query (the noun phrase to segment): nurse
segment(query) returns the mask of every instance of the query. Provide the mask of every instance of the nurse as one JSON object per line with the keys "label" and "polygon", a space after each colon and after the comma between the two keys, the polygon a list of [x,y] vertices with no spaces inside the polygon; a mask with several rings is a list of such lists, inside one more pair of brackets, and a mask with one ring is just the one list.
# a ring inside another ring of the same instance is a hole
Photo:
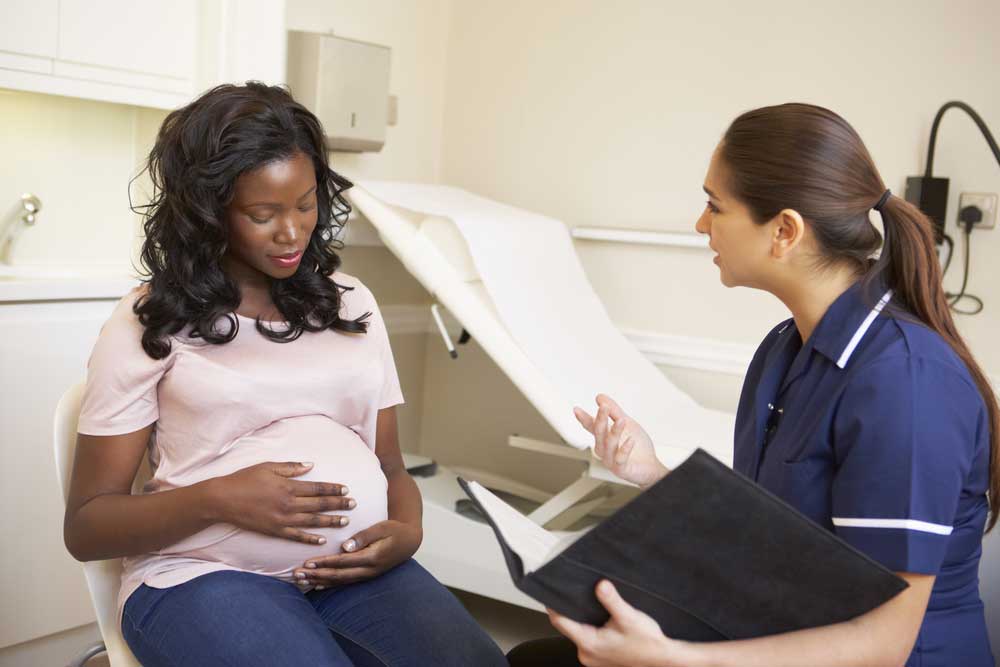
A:
{"label": "nurse", "polygon": [[[616,666],[781,665],[993,666],[978,586],[982,534],[997,521],[987,501],[1000,493],[997,457],[998,405],[989,383],[956,330],[942,286],[928,218],[887,189],[861,139],[846,121],[827,109],[803,104],[786,104],[747,112],[733,121],[713,155],[704,186],[709,199],[695,229],[709,237],[723,285],[752,287],[770,292],[787,306],[793,316],[767,334],[750,364],[737,412],[733,467],[905,579],[910,586],[889,602],[848,622],[751,640],[695,644],[667,638],[652,619],[627,604],[607,581],[595,592],[612,617],[603,628],[584,625],[549,611],[554,626],[574,643],[522,646],[511,653],[511,665],[537,664],[538,651],[551,651],[547,665]],[[618,476],[647,487],[669,472],[657,461],[648,434],[609,397],[599,395],[596,416],[576,408],[577,419],[595,436],[595,452]],[[885,241],[868,217],[873,209],[881,215]]]}

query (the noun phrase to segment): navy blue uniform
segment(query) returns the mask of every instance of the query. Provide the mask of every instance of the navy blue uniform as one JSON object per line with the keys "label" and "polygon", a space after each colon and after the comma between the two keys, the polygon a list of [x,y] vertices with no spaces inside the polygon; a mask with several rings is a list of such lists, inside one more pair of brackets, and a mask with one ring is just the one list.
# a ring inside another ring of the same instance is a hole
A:
{"label": "navy blue uniform", "polygon": [[768,334],[753,357],[743,388],[736,420],[734,467],[889,569],[936,575],[934,589],[908,667],[977,667],[993,665],[978,586],[981,540],[988,511],[989,422],[985,403],[968,370],[943,338],[894,307],[887,292],[874,308],[858,284],[834,301],[805,345],[792,319],[782,323]]}

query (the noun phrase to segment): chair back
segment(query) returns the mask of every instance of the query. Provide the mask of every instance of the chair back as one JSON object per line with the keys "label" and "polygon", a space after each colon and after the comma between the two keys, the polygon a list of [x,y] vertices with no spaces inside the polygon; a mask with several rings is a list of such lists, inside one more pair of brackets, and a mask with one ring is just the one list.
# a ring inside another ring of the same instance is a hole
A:
{"label": "chair back", "polygon": [[[117,619],[117,604],[123,563],[120,558],[82,563],[83,568],[101,634],[107,650],[110,667],[142,667],[131,652],[122,635]],[[68,493],[76,446],[78,417],[80,412],[84,389],[84,383],[78,383],[65,392],[57,405],[54,421],[54,451],[57,474],[65,503]]]}

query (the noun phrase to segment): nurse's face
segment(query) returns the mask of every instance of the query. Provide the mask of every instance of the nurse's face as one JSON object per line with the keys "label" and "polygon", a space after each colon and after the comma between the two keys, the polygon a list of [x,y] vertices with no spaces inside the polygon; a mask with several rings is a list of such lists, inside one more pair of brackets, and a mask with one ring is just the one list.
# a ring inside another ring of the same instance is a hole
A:
{"label": "nurse's face", "polygon": [[720,281],[727,287],[745,286],[766,289],[771,247],[771,231],[768,225],[759,225],[754,222],[747,207],[733,197],[728,191],[725,167],[720,162],[717,149],[712,158],[704,183],[704,189],[708,198],[706,205],[696,224],[696,231],[709,236],[709,246],[716,254],[713,260],[720,269]]}
{"label": "nurse's face", "polygon": [[229,246],[223,260],[223,267],[233,280],[242,284],[266,283],[273,279],[288,278],[296,272],[317,222],[316,181],[313,162],[304,154],[298,151],[290,158],[270,163],[243,174],[236,181],[233,200],[226,210],[226,218],[229,234]]}

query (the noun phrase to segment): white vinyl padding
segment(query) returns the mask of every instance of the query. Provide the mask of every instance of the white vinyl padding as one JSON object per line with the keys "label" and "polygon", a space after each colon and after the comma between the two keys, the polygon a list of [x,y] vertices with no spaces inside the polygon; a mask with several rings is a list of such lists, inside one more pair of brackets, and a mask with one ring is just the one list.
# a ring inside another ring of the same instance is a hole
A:
{"label": "white vinyl padding", "polygon": [[[571,410],[574,404],[594,413],[596,395],[603,392],[613,398],[650,433],[662,461],[673,468],[700,446],[731,466],[734,416],[702,407],[670,381],[628,341],[611,320],[584,273],[567,227],[559,221],[493,201],[453,187],[376,181],[357,185],[347,192],[356,209],[375,226],[384,244],[431,294],[453,314],[567,443],[580,449],[592,446],[592,436],[578,424]],[[650,303],[651,308],[670,308],[669,303]]]}

